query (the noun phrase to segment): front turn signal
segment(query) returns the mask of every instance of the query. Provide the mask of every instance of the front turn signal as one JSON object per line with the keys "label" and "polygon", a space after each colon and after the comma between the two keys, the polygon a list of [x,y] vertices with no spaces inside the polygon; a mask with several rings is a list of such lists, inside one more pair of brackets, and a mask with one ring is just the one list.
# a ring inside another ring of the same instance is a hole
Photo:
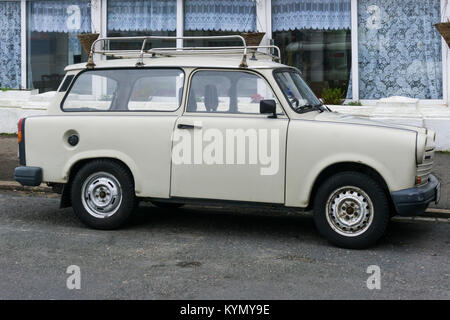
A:
{"label": "front turn signal", "polygon": [[417,176],[416,177],[416,185],[418,185],[422,183],[422,181],[421,177]]}

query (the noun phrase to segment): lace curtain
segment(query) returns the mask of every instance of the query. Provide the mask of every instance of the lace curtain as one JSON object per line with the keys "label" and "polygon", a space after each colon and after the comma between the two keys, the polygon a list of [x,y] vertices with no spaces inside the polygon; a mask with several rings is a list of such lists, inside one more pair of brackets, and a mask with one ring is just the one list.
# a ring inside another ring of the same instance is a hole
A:
{"label": "lace curtain", "polygon": [[441,8],[440,0],[395,0],[358,0],[359,47],[359,55],[360,99],[377,99],[390,96],[397,95],[423,99],[442,99],[442,70],[441,37],[433,25],[441,20],[440,16]]}
{"label": "lace curtain", "polygon": [[224,31],[256,31],[256,0],[230,0],[226,1],[216,0],[184,0],[184,6],[185,16],[184,18],[185,30]]}
{"label": "lace curtain", "polygon": [[21,83],[21,14],[21,10],[20,1],[0,1],[0,66],[0,87],[19,88]]}
{"label": "lace curtain", "polygon": [[91,32],[91,4],[90,0],[57,0],[59,1],[38,0],[34,1],[28,1],[29,7],[28,17],[29,29],[32,32],[53,32],[76,33]]}
{"label": "lace curtain", "polygon": [[176,0],[108,0],[108,7],[107,11],[108,17],[108,31],[176,31]]}
{"label": "lace curtain", "polygon": [[351,25],[351,0],[272,0],[272,17],[273,31],[280,31],[308,29],[329,30],[350,29]]}

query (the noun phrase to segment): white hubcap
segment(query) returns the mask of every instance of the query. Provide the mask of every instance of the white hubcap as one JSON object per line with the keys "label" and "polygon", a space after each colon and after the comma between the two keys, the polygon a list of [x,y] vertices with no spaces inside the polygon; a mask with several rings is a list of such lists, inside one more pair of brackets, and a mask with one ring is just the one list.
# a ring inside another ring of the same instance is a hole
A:
{"label": "white hubcap", "polygon": [[111,174],[103,172],[93,174],[86,179],[82,187],[82,191],[81,195],[84,208],[93,216],[97,218],[106,218],[112,216],[119,208],[122,201],[122,193],[121,186],[117,179]]}
{"label": "white hubcap", "polygon": [[372,202],[369,196],[360,188],[352,186],[345,186],[334,191],[330,196],[326,204],[326,217],[329,224],[337,233],[348,237],[352,237],[360,235],[366,231],[370,226],[373,220],[374,210]]}

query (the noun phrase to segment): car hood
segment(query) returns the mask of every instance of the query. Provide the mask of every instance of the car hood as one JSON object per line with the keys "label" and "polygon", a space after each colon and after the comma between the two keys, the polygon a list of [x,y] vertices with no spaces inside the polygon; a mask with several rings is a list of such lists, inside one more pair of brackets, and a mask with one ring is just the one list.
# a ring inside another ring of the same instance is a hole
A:
{"label": "car hood", "polygon": [[353,116],[340,113],[336,112],[323,112],[316,115],[314,119],[318,121],[331,122],[338,122],[352,124],[361,125],[365,125],[383,127],[397,129],[409,130],[414,131],[418,133],[427,134],[427,129],[419,127],[404,125],[388,123],[380,121],[371,120],[367,118]]}

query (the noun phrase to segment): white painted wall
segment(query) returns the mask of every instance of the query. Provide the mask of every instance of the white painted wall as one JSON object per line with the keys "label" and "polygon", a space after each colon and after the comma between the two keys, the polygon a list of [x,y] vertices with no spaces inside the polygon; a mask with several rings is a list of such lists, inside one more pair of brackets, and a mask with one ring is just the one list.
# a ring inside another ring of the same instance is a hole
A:
{"label": "white painted wall", "polygon": [[427,104],[422,101],[415,106],[412,106],[407,103],[403,106],[396,104],[380,106],[381,103],[372,105],[358,106],[349,106],[345,105],[333,106],[329,106],[332,110],[350,115],[364,117],[368,118],[372,120],[381,121],[389,123],[425,127],[433,130],[437,133],[436,140],[436,147],[438,151],[450,151],[450,109],[447,105]]}
{"label": "white painted wall", "polygon": [[10,90],[12,91],[0,92],[0,133],[17,133],[17,124],[20,118],[36,115],[45,115],[47,112],[47,107],[49,102],[54,95],[54,92],[50,92],[43,94],[38,94],[37,90],[33,91],[20,91]]}
{"label": "white painted wall", "polygon": [[[437,144],[437,150],[450,150],[450,108],[445,105],[435,104],[427,104],[422,101],[415,104],[406,99],[403,104],[398,100],[394,100],[374,102],[370,105],[358,106],[349,106],[345,105],[335,106],[328,106],[333,110],[350,115],[371,118],[369,119],[392,123],[410,125],[429,128],[437,132],[436,146]],[[45,115],[47,111],[47,107],[56,92],[50,92],[42,94],[37,94],[37,91],[7,91],[5,92],[0,92],[0,133],[17,133],[17,123],[20,118],[37,115]]]}

